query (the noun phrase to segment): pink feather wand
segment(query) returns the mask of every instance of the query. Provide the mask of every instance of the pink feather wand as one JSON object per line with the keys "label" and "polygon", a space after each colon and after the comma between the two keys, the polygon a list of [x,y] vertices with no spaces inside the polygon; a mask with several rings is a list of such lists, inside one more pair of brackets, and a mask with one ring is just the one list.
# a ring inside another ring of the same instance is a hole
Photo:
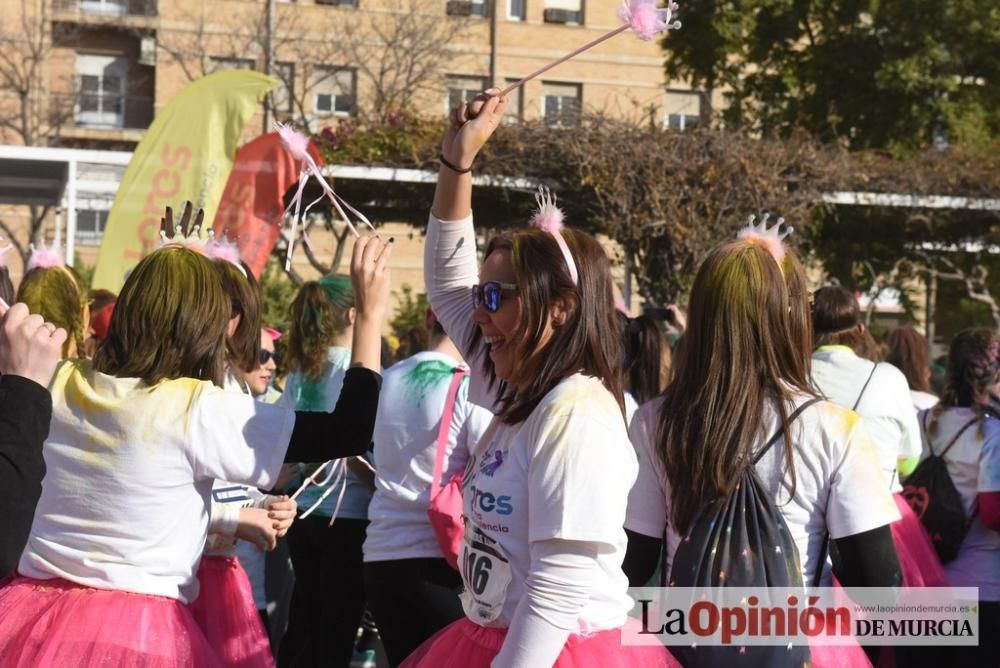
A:
{"label": "pink feather wand", "polygon": [[580,47],[566,55],[544,66],[502,90],[500,96],[505,96],[522,85],[555,67],[600,44],[625,31],[631,29],[642,41],[650,41],[657,35],[672,29],[679,29],[681,25],[680,21],[672,21],[673,14],[678,8],[677,4],[668,0],[666,8],[656,8],[656,0],[624,0],[623,6],[619,9],[618,16],[625,24]]}
{"label": "pink feather wand", "polygon": [[[360,222],[374,231],[374,227],[366,217],[336,193],[323,176],[318,166],[308,150],[309,138],[305,135],[294,130],[291,126],[275,122],[275,127],[285,148],[291,153],[294,159],[302,164],[298,188],[285,213],[293,212],[293,222],[287,250],[285,267],[286,271],[290,269],[296,235],[300,222],[305,218],[312,207],[324,198],[329,199],[340,216],[355,237],[360,235],[345,211],[350,211]],[[302,201],[305,188],[310,176],[315,176],[324,193],[302,210]],[[312,248],[303,224],[302,238],[305,244]]]}

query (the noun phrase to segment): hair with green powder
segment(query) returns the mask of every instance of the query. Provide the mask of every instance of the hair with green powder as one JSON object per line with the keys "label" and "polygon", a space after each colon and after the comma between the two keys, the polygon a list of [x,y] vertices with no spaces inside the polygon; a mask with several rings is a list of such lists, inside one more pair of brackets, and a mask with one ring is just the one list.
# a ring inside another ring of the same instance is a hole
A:
{"label": "hair with green powder", "polygon": [[318,281],[308,282],[301,287],[292,304],[286,356],[289,372],[299,370],[307,380],[316,380],[321,376],[326,364],[327,352],[336,340],[350,325],[348,314],[355,302],[352,284],[348,276],[340,274],[331,274]]}
{"label": "hair with green powder", "polygon": [[19,287],[16,300],[27,305],[31,313],[41,315],[46,321],[66,330],[69,336],[63,347],[62,358],[74,357],[84,354],[84,338],[89,319],[87,313],[86,302],[81,294],[78,278],[67,267],[36,267],[25,275]]}

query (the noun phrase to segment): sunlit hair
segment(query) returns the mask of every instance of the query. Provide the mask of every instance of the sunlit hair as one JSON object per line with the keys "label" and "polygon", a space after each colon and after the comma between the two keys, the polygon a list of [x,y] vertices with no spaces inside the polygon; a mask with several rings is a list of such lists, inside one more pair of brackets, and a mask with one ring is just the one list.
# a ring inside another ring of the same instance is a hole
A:
{"label": "sunlit hair", "polygon": [[[492,384],[499,384],[499,406],[495,414],[506,424],[516,424],[526,419],[546,394],[565,378],[578,372],[600,379],[624,411],[621,371],[623,356],[621,333],[616,321],[610,266],[606,252],[590,234],[565,228],[561,232],[579,271],[579,288],[574,284],[559,246],[550,233],[537,229],[520,230],[495,236],[489,243],[484,258],[500,250],[508,250],[521,304],[521,319],[508,345],[512,345],[517,364],[510,379],[503,383],[496,377],[492,362],[487,357],[484,363],[487,379]],[[565,323],[554,329],[548,342],[542,347],[541,342],[546,325],[556,304],[566,313]],[[476,327],[471,335],[474,348],[481,340],[482,332]],[[518,384],[523,385],[523,392],[516,389]]]}
{"label": "sunlit hair", "polygon": [[911,326],[905,326],[891,330],[887,337],[888,353],[886,361],[901,370],[906,378],[910,389],[923,392],[930,392],[930,359],[927,339]]}
{"label": "sunlit hair", "polygon": [[151,385],[164,380],[185,377],[211,381],[220,387],[223,379],[226,328],[231,314],[230,301],[221,287],[218,271],[210,260],[186,248],[168,246],[155,251],[139,262],[126,281],[119,295],[110,324],[107,338],[98,349],[94,359],[94,369],[118,377],[137,377]]}
{"label": "sunlit hair", "polygon": [[37,267],[28,271],[22,280],[15,299],[26,304],[31,313],[41,315],[46,321],[66,330],[69,336],[62,350],[62,358],[74,357],[84,354],[84,340],[88,325],[89,316],[86,302],[81,293],[78,279],[69,268],[62,266],[57,267]]}
{"label": "sunlit hair", "polygon": [[950,347],[944,385],[939,404],[932,409],[932,419],[928,429],[931,435],[936,435],[938,418],[946,408],[959,407],[970,408],[980,417],[978,431],[981,438],[984,434],[984,426],[991,390],[997,382],[1000,371],[1000,332],[985,328],[963,330],[955,335]]}
{"label": "sunlit hair", "polygon": [[618,317],[622,328],[625,354],[624,367],[624,379],[625,387],[640,405],[658,396],[663,390],[669,380],[671,364],[671,352],[662,326],[649,315],[641,315],[635,318],[629,318],[619,312]]}
{"label": "sunlit hair", "polygon": [[795,481],[787,419],[793,396],[814,394],[808,383],[808,358],[800,340],[803,324],[795,319],[803,307],[804,295],[792,299],[782,269],[766,250],[741,240],[716,247],[701,265],[692,288],[688,320],[683,345],[674,359],[674,371],[658,417],[658,451],[671,486],[672,520],[677,531],[684,532],[699,509],[710,500],[729,493],[753,450],[766,436],[766,416],[770,408],[776,409],[785,428],[784,464],[794,495]]}
{"label": "sunlit hair", "polygon": [[260,345],[261,315],[260,292],[258,284],[252,273],[245,266],[246,276],[231,262],[216,258],[213,262],[219,275],[223,290],[230,299],[231,309],[231,317],[240,316],[239,322],[234,333],[226,340],[227,361],[235,371],[252,372],[257,368]]}
{"label": "sunlit hair", "polygon": [[287,339],[286,361],[288,371],[300,371],[307,380],[316,380],[322,375],[327,363],[328,350],[349,326],[348,313],[355,303],[353,289],[350,278],[340,274],[331,274],[318,281],[307,282],[299,290],[290,308],[290,323]]}
{"label": "sunlit hair", "polygon": [[841,345],[849,347],[859,356],[865,356],[867,343],[862,331],[858,326],[862,323],[860,307],[852,292],[840,285],[833,285],[821,288],[813,294],[812,319],[814,338],[814,347],[829,345]]}

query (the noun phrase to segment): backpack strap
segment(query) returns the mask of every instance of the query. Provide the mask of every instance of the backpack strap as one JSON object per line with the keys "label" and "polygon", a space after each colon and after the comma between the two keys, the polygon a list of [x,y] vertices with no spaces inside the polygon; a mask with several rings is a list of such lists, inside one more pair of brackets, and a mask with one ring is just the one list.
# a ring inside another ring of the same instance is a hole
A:
{"label": "backpack strap", "polygon": [[973,425],[979,422],[980,418],[978,417],[974,417],[961,428],[949,442],[947,446],[942,451],[939,457],[943,458],[947,453],[957,442],[962,435]]}
{"label": "backpack strap", "polygon": [[[771,447],[783,436],[784,430],[784,425],[780,425],[777,431],[755,455],[752,460],[752,464],[756,464]],[[790,425],[807,409],[822,400],[817,397],[813,397],[799,406],[787,419],[787,424]]]}
{"label": "backpack strap", "polygon": [[879,363],[875,363],[869,376],[861,390],[852,408],[852,410],[856,411],[875,373],[875,372],[879,365]]}
{"label": "backpack strap", "polygon": [[447,448],[448,437],[458,393],[462,381],[470,372],[466,369],[460,366],[454,369],[445,404],[437,436],[436,455],[431,490],[432,497],[440,486],[443,469],[444,454]]}

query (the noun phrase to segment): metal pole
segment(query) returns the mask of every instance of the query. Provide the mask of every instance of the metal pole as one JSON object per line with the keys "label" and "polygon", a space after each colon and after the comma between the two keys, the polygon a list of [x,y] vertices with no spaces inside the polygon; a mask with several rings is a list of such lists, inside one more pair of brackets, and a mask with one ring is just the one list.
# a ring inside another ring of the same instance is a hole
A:
{"label": "metal pole", "polygon": [[77,163],[75,159],[71,159],[68,163],[67,177],[66,196],[67,203],[66,208],[66,251],[65,260],[67,265],[73,266],[74,262],[75,246],[75,238],[77,223]]}
{"label": "metal pole", "polygon": [[[271,75],[273,68],[273,41],[272,37],[274,17],[274,0],[266,0],[266,4],[265,33],[264,37],[265,43],[265,51],[264,74]],[[271,127],[270,110],[273,90],[265,96],[263,104],[263,120],[262,133],[265,134],[269,132]]]}
{"label": "metal pole", "polygon": [[938,279],[935,271],[932,269],[928,271],[926,304],[925,311],[925,329],[928,345],[928,351],[932,364],[934,359],[935,345],[934,340],[936,335],[935,328],[936,303]]}

